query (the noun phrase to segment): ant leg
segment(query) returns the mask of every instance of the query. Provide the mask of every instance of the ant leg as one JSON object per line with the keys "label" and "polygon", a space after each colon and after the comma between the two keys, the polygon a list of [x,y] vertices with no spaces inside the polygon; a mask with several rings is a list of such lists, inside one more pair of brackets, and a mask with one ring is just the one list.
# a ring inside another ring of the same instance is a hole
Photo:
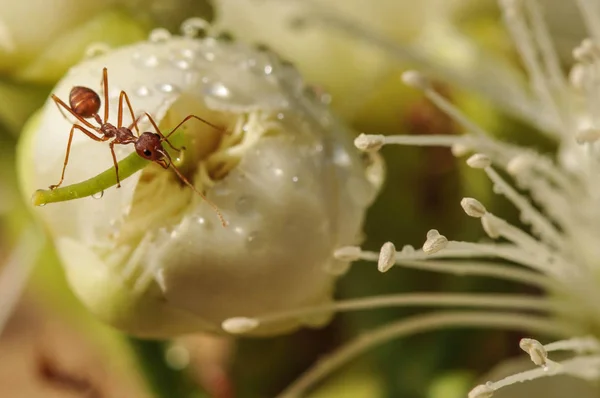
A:
{"label": "ant leg", "polygon": [[135,117],[133,109],[128,96],[126,92],[121,90],[119,98],[119,112],[118,123],[117,127],[122,127],[122,110],[123,100],[124,98],[129,110],[132,120],[132,125],[135,129],[137,133],[137,134],[139,138],[140,132],[137,124],[138,120]]}
{"label": "ant leg", "polygon": [[65,109],[79,121],[89,128],[96,131],[100,130],[96,127],[79,115],[78,115],[65,103],[59,98],[56,95],[52,94],[51,97],[57,106],[60,112],[64,114],[61,108],[61,107]]}
{"label": "ant leg", "polygon": [[109,105],[108,80],[107,69],[105,66],[103,69],[103,80],[104,102],[104,115],[103,124],[107,123],[109,116]]}
{"label": "ant leg", "polygon": [[[162,154],[169,160],[169,164],[166,166],[171,168],[175,172],[182,182],[183,182],[195,192],[213,208],[219,218],[221,222],[223,227],[226,227],[228,224],[224,218],[218,207],[211,201],[201,192],[192,184],[189,181],[179,170],[172,162],[171,158],[166,151],[158,151]],[[163,164],[160,165],[164,168]]]}
{"label": "ant leg", "polygon": [[[178,152],[180,152],[185,149],[185,147],[181,147],[180,149],[174,147],[167,138],[163,135],[158,126],[151,116],[146,112],[145,113],[145,114],[148,118],[150,122],[153,126],[156,131],[161,137],[161,141],[165,141],[172,149]],[[178,128],[181,124],[181,123],[177,126]]]}
{"label": "ant leg", "polygon": [[65,158],[62,171],[60,180],[57,184],[48,186],[51,191],[59,187],[62,183],[64,179],[65,173],[69,158],[71,147],[73,137],[75,129],[78,129],[87,135],[91,138],[96,141],[103,141],[102,139],[96,136],[92,133],[86,130],[81,126],[73,124],[70,132],[66,152]]}
{"label": "ant leg", "polygon": [[115,187],[120,188],[120,182],[118,170],[118,163],[116,157],[116,155],[114,149],[114,141],[109,144],[109,145],[111,152],[115,169],[116,174],[117,186]]}

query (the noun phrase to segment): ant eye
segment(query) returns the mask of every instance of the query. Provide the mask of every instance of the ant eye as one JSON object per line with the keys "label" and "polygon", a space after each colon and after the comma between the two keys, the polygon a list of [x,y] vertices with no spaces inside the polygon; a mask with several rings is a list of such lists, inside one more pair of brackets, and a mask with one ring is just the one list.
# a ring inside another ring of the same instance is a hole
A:
{"label": "ant eye", "polygon": [[149,150],[147,149],[143,151],[143,153],[144,155],[149,157],[150,155],[151,157],[152,152]]}

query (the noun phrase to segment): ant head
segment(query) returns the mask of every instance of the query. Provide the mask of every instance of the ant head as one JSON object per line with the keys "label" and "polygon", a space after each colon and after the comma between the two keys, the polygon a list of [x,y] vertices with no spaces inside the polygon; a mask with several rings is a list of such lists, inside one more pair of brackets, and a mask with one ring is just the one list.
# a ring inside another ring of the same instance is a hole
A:
{"label": "ant head", "polygon": [[152,161],[158,162],[159,164],[164,161],[166,154],[162,145],[161,136],[157,134],[149,132],[143,132],[139,137],[135,143],[135,149],[138,155],[145,159]]}
{"label": "ant head", "polygon": [[81,86],[75,86],[70,90],[69,100],[70,106],[76,114],[84,118],[90,118],[97,114],[100,108],[101,104],[100,98],[96,92],[89,88]]}

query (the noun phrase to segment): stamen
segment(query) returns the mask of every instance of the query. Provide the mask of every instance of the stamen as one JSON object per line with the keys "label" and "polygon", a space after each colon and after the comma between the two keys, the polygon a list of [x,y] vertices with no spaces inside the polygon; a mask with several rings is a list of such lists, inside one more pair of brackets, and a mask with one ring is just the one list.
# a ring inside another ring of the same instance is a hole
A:
{"label": "stamen", "polygon": [[291,310],[254,317],[236,317],[225,320],[222,324],[224,330],[233,334],[242,334],[250,331],[258,327],[291,319],[299,319],[325,313],[333,313],[372,309],[378,309],[392,307],[466,307],[476,309],[484,308],[508,310],[519,310],[541,312],[565,312],[567,310],[549,302],[543,298],[537,298],[524,295],[500,294],[482,294],[424,293],[408,293],[367,297],[363,298],[346,300],[315,306],[303,307]]}
{"label": "stamen", "polygon": [[522,221],[531,225],[533,232],[541,237],[547,243],[556,248],[561,249],[564,247],[564,239],[561,233],[550,223],[548,219],[537,210],[533,206],[525,197],[521,195],[509,184],[491,167],[486,167],[485,171],[493,184],[495,193],[505,196],[520,212]]}
{"label": "stamen", "polygon": [[562,374],[569,375],[590,381],[597,379],[600,375],[600,356],[579,356],[559,362],[555,362],[548,360],[548,365],[515,374],[495,382],[489,382],[485,384],[495,391],[501,388],[514,384]]}
{"label": "stamen", "polygon": [[491,166],[491,160],[487,155],[479,153],[477,153],[468,158],[466,162],[469,167],[479,169],[484,169]]}
{"label": "stamen", "polygon": [[354,140],[354,144],[359,150],[367,152],[374,152],[379,151],[385,142],[385,136],[381,135],[367,135],[362,133]]}
{"label": "stamen", "polygon": [[489,398],[493,397],[494,389],[487,384],[483,384],[477,386],[471,390],[468,394],[468,398]]}
{"label": "stamen", "polygon": [[256,319],[244,317],[236,317],[227,319],[222,323],[222,328],[229,333],[234,334],[241,334],[246,333],[258,327],[261,324]]}
{"label": "stamen", "polygon": [[[557,285],[553,280],[542,275],[511,266],[488,262],[480,262],[468,263],[464,261],[433,261],[432,259],[456,258],[465,259],[471,259],[475,257],[496,257],[520,264],[536,270],[546,270],[547,264],[538,262],[535,257],[511,245],[495,245],[450,241],[446,249],[429,255],[421,251],[412,250],[408,251],[403,250],[396,254],[396,265],[406,267],[436,272],[449,273],[462,276],[467,275],[486,276],[519,282],[549,290],[557,289]],[[363,260],[377,262],[381,253],[376,252],[362,251],[359,258]]]}
{"label": "stamen", "polygon": [[531,359],[533,363],[539,366],[546,366],[548,361],[548,356],[547,352],[542,344],[538,341],[534,339],[526,338],[520,339],[519,345],[522,350],[529,354]]}
{"label": "stamen", "polygon": [[445,98],[439,94],[422,74],[416,71],[405,71],[402,76],[404,83],[412,87],[420,89],[430,101],[451,118],[460,124],[467,131],[480,136],[487,136],[486,132],[480,127],[467,118],[462,112]]}
{"label": "stamen", "polygon": [[433,254],[447,247],[448,245],[448,239],[444,236],[440,234],[437,230],[433,229],[427,233],[427,239],[423,246],[423,252],[427,254]]}
{"label": "stamen", "polygon": [[559,125],[564,129],[566,126],[562,119],[562,114],[553,96],[552,91],[549,85],[549,81],[539,61],[536,47],[525,19],[522,2],[527,0],[498,0],[503,12],[505,23],[512,37],[519,55],[523,61],[529,77],[531,81],[533,90],[538,99],[555,118],[555,124]]}
{"label": "stamen", "polygon": [[[339,348],[332,354],[319,361],[285,390],[276,398],[296,398],[304,395],[311,387],[337,369],[364,352],[390,340],[422,332],[450,327],[479,327],[501,329],[505,330],[512,329],[525,330],[540,333],[549,333],[557,335],[569,335],[574,333],[573,327],[533,315],[524,315],[513,313],[499,313],[458,311],[456,312],[443,312],[417,316],[402,320],[373,330],[353,340]],[[540,369],[534,370],[544,372]]]}
{"label": "stamen", "polygon": [[461,205],[466,214],[472,217],[476,218],[480,218],[484,216],[487,212],[486,208],[477,200],[473,198],[463,198],[461,201]]}
{"label": "stamen", "polygon": [[591,336],[588,336],[553,342],[546,345],[544,347],[547,352],[562,351],[573,351],[579,354],[586,353],[596,353],[600,352],[600,342],[595,338]]}
{"label": "stamen", "polygon": [[396,250],[394,244],[391,242],[386,242],[382,247],[380,251],[380,255],[378,261],[378,270],[383,273],[388,271],[395,263],[396,257]]}
{"label": "stamen", "polygon": [[346,246],[335,250],[334,254],[334,258],[343,261],[351,262],[356,261],[360,259],[361,250],[360,247],[352,246]]}

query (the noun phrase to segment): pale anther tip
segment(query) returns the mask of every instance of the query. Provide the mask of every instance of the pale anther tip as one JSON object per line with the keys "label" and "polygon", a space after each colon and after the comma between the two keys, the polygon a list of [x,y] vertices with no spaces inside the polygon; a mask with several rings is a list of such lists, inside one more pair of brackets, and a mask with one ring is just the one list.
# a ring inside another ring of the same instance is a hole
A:
{"label": "pale anther tip", "polygon": [[422,248],[425,254],[432,254],[437,252],[443,249],[448,246],[448,241],[446,237],[442,235],[436,230],[432,228],[427,234],[427,239]]}
{"label": "pale anther tip", "polygon": [[461,206],[467,215],[471,217],[480,218],[484,216],[488,212],[482,203],[477,200],[473,198],[466,197],[461,200]]}
{"label": "pale anther tip", "polygon": [[477,153],[468,158],[466,162],[468,166],[469,166],[473,168],[483,169],[491,166],[491,160],[487,155],[479,153]]}
{"label": "pale anther tip", "polygon": [[229,333],[234,334],[242,334],[250,331],[258,327],[260,323],[257,319],[244,317],[235,317],[233,318],[229,318],[223,321],[221,326],[223,330]]}
{"label": "pale anther tip", "polygon": [[430,84],[428,79],[424,75],[417,71],[410,70],[402,73],[402,81],[407,85],[411,87],[420,89],[424,90],[429,88]]}
{"label": "pale anther tip", "polygon": [[486,384],[481,384],[472,389],[468,394],[468,398],[490,398],[493,396],[494,390],[492,387]]}
{"label": "pale anther tip", "polygon": [[456,143],[451,146],[451,153],[456,157],[460,157],[464,156],[470,152],[471,148],[467,145],[460,143]]}
{"label": "pale anther tip", "polygon": [[356,246],[346,246],[336,249],[334,252],[334,258],[338,260],[350,262],[359,260],[362,252],[360,247]]}
{"label": "pale anther tip", "polygon": [[523,154],[514,157],[509,161],[506,167],[506,171],[511,175],[515,176],[523,172],[529,170],[533,163],[532,157],[527,155]]}
{"label": "pale anther tip", "polygon": [[354,140],[354,144],[359,150],[367,152],[375,152],[381,149],[385,142],[385,136],[381,135],[369,135],[362,133]]}
{"label": "pale anther tip", "polygon": [[547,352],[543,345],[538,341],[534,339],[528,338],[524,338],[520,340],[519,345],[522,350],[529,354],[531,359],[533,363],[539,366],[546,366],[548,357]]}
{"label": "pale anther tip", "polygon": [[391,242],[386,242],[381,248],[379,257],[378,262],[378,270],[383,273],[387,271],[394,266],[396,258],[396,250],[394,244]]}
{"label": "pale anther tip", "polygon": [[600,130],[592,128],[585,128],[578,131],[575,136],[576,142],[579,144],[594,143],[600,139]]}

